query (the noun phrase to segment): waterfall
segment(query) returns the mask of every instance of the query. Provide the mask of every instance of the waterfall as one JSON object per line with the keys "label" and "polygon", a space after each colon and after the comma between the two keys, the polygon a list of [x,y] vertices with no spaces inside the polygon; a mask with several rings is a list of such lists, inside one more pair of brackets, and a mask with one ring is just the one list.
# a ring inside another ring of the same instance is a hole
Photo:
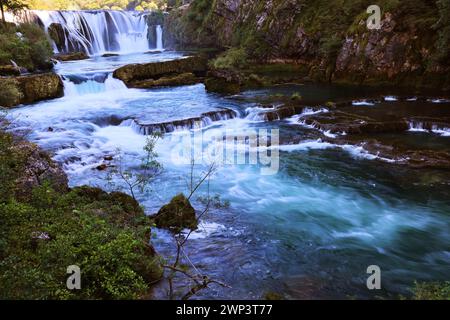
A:
{"label": "waterfall", "polygon": [[162,51],[163,49],[162,30],[162,29],[160,25],[157,25],[156,28],[156,33],[157,37],[156,48],[157,50]]}
{"label": "waterfall", "polygon": [[[132,12],[126,11],[103,10],[89,11],[42,11],[36,10],[31,12],[44,26],[47,32],[52,25],[52,32],[56,32],[59,39],[58,43],[54,46],[56,50],[63,52],[83,51],[92,56],[99,55],[110,52],[118,53],[125,54],[123,53],[145,52],[151,49],[147,38],[148,28],[145,13]],[[162,30],[159,26],[158,33],[158,48],[162,50]]]}
{"label": "waterfall", "polygon": [[95,75],[91,78],[85,79],[77,83],[68,79],[63,79],[64,87],[64,95],[67,97],[75,97],[87,95],[107,92],[114,93],[121,90],[127,89],[126,85],[120,80],[113,78],[110,73],[103,81],[96,79]]}

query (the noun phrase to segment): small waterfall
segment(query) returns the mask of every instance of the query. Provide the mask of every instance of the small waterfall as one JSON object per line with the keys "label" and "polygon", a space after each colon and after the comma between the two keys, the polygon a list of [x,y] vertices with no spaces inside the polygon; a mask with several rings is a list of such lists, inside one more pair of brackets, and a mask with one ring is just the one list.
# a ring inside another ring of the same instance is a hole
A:
{"label": "small waterfall", "polygon": [[239,115],[236,111],[229,109],[224,109],[222,110],[213,111],[202,114],[198,117],[159,123],[152,123],[148,124],[129,119],[124,121],[120,126],[131,126],[135,132],[144,135],[149,135],[156,132],[169,133],[176,131],[185,131],[195,129],[201,129],[210,125],[214,122],[233,119],[238,117]]}
{"label": "small waterfall", "polygon": [[160,25],[157,25],[156,28],[156,37],[157,35],[156,49],[160,51],[164,50],[163,46],[162,33],[163,33],[162,28]]}
{"label": "small waterfall", "polygon": [[409,122],[409,130],[407,131],[414,132],[425,132],[437,134],[446,137],[450,136],[450,127],[445,123],[440,123],[426,122],[414,120],[410,121]]}
{"label": "small waterfall", "polygon": [[[83,51],[90,55],[100,55],[108,52],[121,53],[147,52],[150,48],[147,37],[148,29],[145,13],[122,11],[106,10],[84,11],[44,11],[34,10],[29,13],[35,16],[48,32],[50,26],[53,32],[57,32],[60,39],[59,43],[54,44],[55,51],[66,52]],[[161,41],[160,45],[162,50],[162,28],[160,31]]]}
{"label": "small waterfall", "polygon": [[68,79],[63,79],[64,87],[64,95],[70,97],[74,97],[107,92],[116,92],[122,90],[127,89],[126,85],[120,80],[113,78],[110,73],[104,80],[104,82],[100,81],[94,77],[83,80],[76,83]]}

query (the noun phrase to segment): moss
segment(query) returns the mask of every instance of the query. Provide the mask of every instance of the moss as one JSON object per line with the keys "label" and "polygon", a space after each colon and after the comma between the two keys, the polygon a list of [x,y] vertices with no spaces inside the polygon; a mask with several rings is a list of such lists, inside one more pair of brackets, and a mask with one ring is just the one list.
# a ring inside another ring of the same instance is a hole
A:
{"label": "moss", "polygon": [[17,80],[12,78],[0,78],[0,106],[5,107],[10,107],[19,104],[23,96],[23,95],[19,88],[19,84]]}
{"label": "moss", "polygon": [[[9,179],[0,179],[0,277],[0,299],[137,299],[148,295],[151,283],[159,280],[162,275],[161,262],[149,242],[150,221],[144,214],[138,203],[126,194],[118,193],[109,194],[98,188],[80,187],[69,191],[61,190],[55,191],[51,186],[51,181],[42,183],[34,188],[26,201],[15,198],[16,178],[26,170],[27,154],[19,152],[11,146],[18,144],[14,136],[0,131],[0,175]],[[78,265],[82,272],[82,290],[69,291],[66,287],[67,276],[66,271],[69,265]]]}
{"label": "moss", "polygon": [[222,54],[214,60],[210,62],[211,66],[217,69],[239,69],[243,68],[248,64],[247,57],[247,53],[245,49],[241,48],[233,48],[228,50]]}
{"label": "moss", "polygon": [[50,59],[53,52],[49,41],[44,31],[34,24],[27,24],[12,27],[2,28],[0,30],[0,64],[10,64],[11,60],[15,61],[18,65],[31,71],[40,70],[48,70],[54,67],[50,62]]}
{"label": "moss", "polygon": [[154,218],[156,226],[169,229],[173,231],[178,232],[185,228],[192,229],[192,230],[197,228],[197,222],[195,213],[195,209],[191,205],[189,201],[183,194],[179,194],[172,199],[169,204],[162,207]]}
{"label": "moss", "polygon": [[413,290],[413,295],[414,293],[413,300],[450,300],[450,282],[442,282],[420,283],[415,283]]}
{"label": "moss", "polygon": [[229,81],[224,78],[214,77],[207,77],[205,80],[205,86],[207,91],[212,92],[226,94],[236,94],[240,92],[241,90],[241,86],[238,82],[230,81]]}

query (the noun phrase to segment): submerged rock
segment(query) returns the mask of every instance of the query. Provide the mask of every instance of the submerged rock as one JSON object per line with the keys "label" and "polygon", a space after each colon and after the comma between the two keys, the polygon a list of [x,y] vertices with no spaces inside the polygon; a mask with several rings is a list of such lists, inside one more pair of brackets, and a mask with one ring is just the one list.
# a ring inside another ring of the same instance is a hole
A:
{"label": "submerged rock", "polygon": [[197,222],[196,218],[195,209],[191,205],[189,201],[183,194],[179,194],[172,199],[169,204],[166,205],[161,208],[154,218],[155,223],[157,227],[169,229],[173,231],[178,232],[186,228],[193,230],[197,229]]}
{"label": "submerged rock", "polygon": [[101,56],[103,57],[110,57],[119,56],[119,54],[115,53],[106,53]]}
{"label": "submerged rock", "polygon": [[335,111],[333,112],[308,116],[306,116],[301,119],[304,123],[322,131],[326,131],[332,133],[361,134],[364,133],[399,133],[407,131],[409,127],[407,121],[403,119],[393,119],[390,121],[379,121],[359,115],[340,111]]}

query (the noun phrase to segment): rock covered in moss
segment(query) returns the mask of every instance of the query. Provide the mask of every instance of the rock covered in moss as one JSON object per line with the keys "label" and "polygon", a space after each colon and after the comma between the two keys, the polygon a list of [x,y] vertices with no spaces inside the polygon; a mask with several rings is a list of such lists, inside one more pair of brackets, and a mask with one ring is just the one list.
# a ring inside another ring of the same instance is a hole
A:
{"label": "rock covered in moss", "polygon": [[0,77],[0,106],[6,108],[14,106],[20,103],[21,99],[22,99],[23,95],[18,86],[18,81],[14,78],[4,78]]}
{"label": "rock covered in moss", "polygon": [[185,228],[193,230],[197,229],[197,221],[196,219],[195,210],[192,206],[187,198],[183,194],[179,194],[172,199],[169,204],[162,207],[156,215],[154,219],[156,226],[160,228],[164,228],[169,229],[173,231],[178,232]]}
{"label": "rock covered in moss", "polygon": [[52,72],[48,73],[22,76],[16,78],[18,82],[18,86],[20,90],[23,94],[23,97],[20,102],[23,103],[31,103],[43,100],[56,98],[64,96],[64,89],[63,84],[61,78],[56,74]]}
{"label": "rock covered in moss", "polygon": [[181,74],[177,74],[173,76],[168,76],[162,77],[156,80],[151,79],[138,81],[132,83],[129,87],[138,88],[147,88],[158,87],[175,86],[190,85],[195,84],[201,82],[201,79],[197,77],[192,73],[183,73]]}
{"label": "rock covered in moss", "polygon": [[207,62],[205,58],[197,56],[191,57],[176,60],[161,62],[142,64],[132,64],[124,66],[114,71],[113,76],[118,79],[122,80],[127,86],[132,87],[135,82],[146,80],[157,80],[163,77],[172,76],[187,73],[191,73],[197,76],[201,76],[205,74],[207,69]]}
{"label": "rock covered in moss", "polygon": [[67,176],[60,165],[53,161],[50,156],[36,145],[26,141],[20,141],[14,145],[13,149],[20,157],[23,167],[22,171],[16,182],[17,186],[17,198],[27,199],[31,195],[34,188],[43,184],[44,183],[49,183],[52,188],[60,192],[66,192],[68,189],[68,180]]}
{"label": "rock covered in moss", "polygon": [[65,54],[65,53],[58,54],[54,56],[55,59],[61,61],[71,61],[84,60],[89,58],[89,57],[86,53],[82,52],[72,52],[74,53],[69,53]]}

